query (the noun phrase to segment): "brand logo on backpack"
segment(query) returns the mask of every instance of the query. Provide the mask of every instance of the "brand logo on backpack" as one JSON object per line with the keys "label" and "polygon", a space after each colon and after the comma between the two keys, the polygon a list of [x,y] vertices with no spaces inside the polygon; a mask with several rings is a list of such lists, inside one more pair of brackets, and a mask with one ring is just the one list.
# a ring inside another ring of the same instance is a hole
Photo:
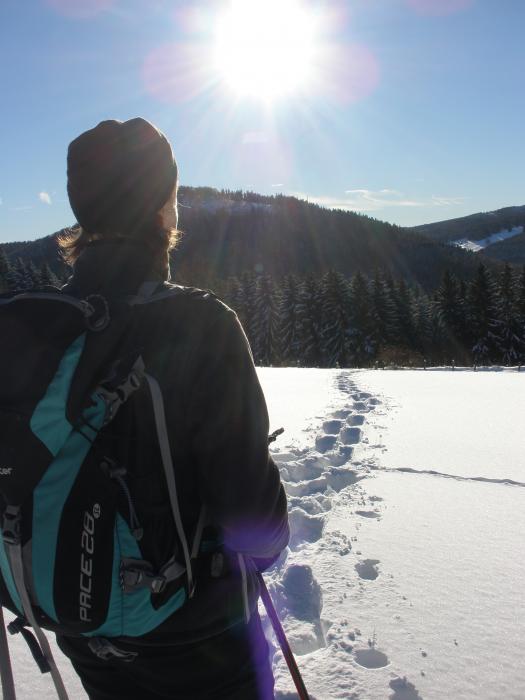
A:
{"label": "brand logo on backpack", "polygon": [[13,468],[14,467],[0,467],[0,476],[9,476],[12,474]]}
{"label": "brand logo on backpack", "polygon": [[81,537],[80,578],[79,612],[81,620],[85,622],[91,621],[90,612],[91,608],[92,592],[93,557],[95,546],[94,536],[96,520],[100,518],[101,512],[100,504],[95,503],[91,513],[87,509],[84,513],[83,526]]}

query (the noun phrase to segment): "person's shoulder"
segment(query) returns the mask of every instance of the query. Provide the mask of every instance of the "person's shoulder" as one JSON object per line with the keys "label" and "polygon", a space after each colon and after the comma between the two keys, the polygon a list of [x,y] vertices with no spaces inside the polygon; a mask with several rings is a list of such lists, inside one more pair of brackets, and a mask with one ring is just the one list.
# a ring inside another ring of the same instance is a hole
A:
{"label": "person's shoulder", "polygon": [[211,290],[190,286],[179,285],[165,282],[151,298],[151,302],[165,302],[164,306],[169,309],[171,313],[178,311],[189,314],[208,323],[221,322],[226,323],[236,321],[236,313]]}

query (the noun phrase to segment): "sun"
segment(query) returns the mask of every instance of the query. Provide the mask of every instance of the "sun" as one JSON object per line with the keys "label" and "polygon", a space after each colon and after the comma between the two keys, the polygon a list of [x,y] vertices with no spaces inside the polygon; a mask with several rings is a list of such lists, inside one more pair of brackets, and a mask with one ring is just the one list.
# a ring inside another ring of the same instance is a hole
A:
{"label": "sun", "polygon": [[215,28],[214,64],[221,80],[239,97],[253,97],[268,102],[305,90],[311,81],[314,63],[316,18],[312,12],[307,10],[299,0],[231,0],[229,8],[218,17]]}

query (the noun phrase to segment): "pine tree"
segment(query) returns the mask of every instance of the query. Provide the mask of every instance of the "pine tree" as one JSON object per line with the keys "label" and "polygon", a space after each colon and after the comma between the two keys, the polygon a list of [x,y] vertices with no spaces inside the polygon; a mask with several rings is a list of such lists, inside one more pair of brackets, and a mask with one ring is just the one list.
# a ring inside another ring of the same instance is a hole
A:
{"label": "pine tree", "polygon": [[350,294],[348,282],[342,274],[331,270],[324,275],[321,282],[321,307],[322,311],[321,334],[321,343],[323,363],[330,367],[337,366],[348,366],[350,362],[350,356],[349,337],[351,332],[350,319]]}
{"label": "pine tree", "polygon": [[522,357],[525,341],[519,316],[516,294],[517,290],[512,269],[507,262],[501,274],[498,287],[499,297],[499,312],[495,327],[496,344],[500,354],[502,362],[506,365],[518,364]]}
{"label": "pine tree", "polygon": [[50,286],[57,287],[61,284],[58,278],[53,272],[47,262],[44,262],[40,268],[40,282],[43,287]]}
{"label": "pine tree", "polygon": [[358,271],[353,277],[350,286],[350,327],[349,348],[353,365],[360,367],[370,365],[377,347],[377,333],[374,315],[374,310],[369,289],[368,280]]}
{"label": "pine tree", "polygon": [[251,326],[251,334],[253,339],[252,348],[256,363],[266,366],[278,363],[280,359],[279,336],[279,296],[273,281],[269,275],[262,275],[257,278],[255,293],[254,310]]}
{"label": "pine tree", "polygon": [[249,272],[244,272],[240,278],[240,286],[237,298],[235,302],[237,312],[249,341],[252,348],[254,347],[254,340],[252,332],[254,320],[256,291],[256,278],[254,274]]}
{"label": "pine tree", "polygon": [[414,348],[416,345],[416,335],[413,314],[413,296],[404,279],[400,279],[394,289],[394,302],[396,311],[397,331],[396,345],[408,348]]}
{"label": "pine tree", "polygon": [[297,337],[300,350],[299,361],[301,365],[319,367],[322,361],[321,334],[322,304],[320,296],[320,286],[311,274],[304,281],[299,284],[297,302]]}
{"label": "pine tree", "polygon": [[498,318],[498,300],[495,285],[492,277],[485,265],[481,262],[475,276],[468,286],[468,297],[467,318],[470,337],[472,357],[476,364],[486,364],[492,362],[497,353],[495,330]]}
{"label": "pine tree", "polygon": [[297,280],[291,275],[285,277],[282,284],[279,302],[279,318],[281,361],[286,365],[296,365],[299,359],[300,353],[298,320],[297,311],[299,290]]}
{"label": "pine tree", "polygon": [[28,284],[30,284],[30,288],[38,288],[42,286],[42,281],[40,271],[31,260],[26,264],[27,276]]}
{"label": "pine tree", "polygon": [[396,312],[393,300],[390,295],[390,291],[382,275],[376,271],[372,284],[371,291],[372,310],[375,327],[375,337],[378,347],[383,347],[391,343],[395,334]]}
{"label": "pine tree", "polygon": [[449,356],[444,360],[458,360],[462,362],[467,359],[466,348],[467,333],[466,329],[465,302],[460,283],[456,277],[447,269],[444,273],[441,284],[436,293],[435,305],[441,321],[444,335],[443,340],[443,351]]}
{"label": "pine tree", "polygon": [[436,351],[435,342],[435,334],[439,327],[434,321],[432,312],[433,308],[425,294],[413,295],[411,307],[411,311],[413,327],[413,344],[410,348],[416,350],[422,354],[423,358],[427,358]]}
{"label": "pine tree", "polygon": [[7,276],[8,285],[9,291],[26,291],[32,287],[32,280],[30,276],[29,271],[22,258],[18,258],[11,266]]}
{"label": "pine tree", "polygon": [[11,269],[11,265],[4,250],[0,248],[0,293],[9,291],[9,281]]}
{"label": "pine tree", "polygon": [[521,364],[525,362],[525,266],[524,266],[518,278],[516,285],[516,311],[518,319],[519,329],[519,336],[522,342],[522,350],[518,362]]}

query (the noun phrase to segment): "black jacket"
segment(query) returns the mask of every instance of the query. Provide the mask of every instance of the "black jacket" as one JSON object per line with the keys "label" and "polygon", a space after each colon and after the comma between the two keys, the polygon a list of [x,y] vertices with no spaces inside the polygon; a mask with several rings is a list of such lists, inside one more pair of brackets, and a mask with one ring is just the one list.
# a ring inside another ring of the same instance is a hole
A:
{"label": "black jacket", "polygon": [[[247,584],[247,602],[252,611],[257,604],[258,588],[255,574],[256,568],[275,558],[287,544],[289,536],[286,499],[277,468],[268,454],[268,414],[247,339],[234,312],[209,292],[191,288],[177,287],[178,292],[165,301],[145,306],[140,323],[140,332],[146,370],[158,380],[163,393],[170,443],[184,527],[189,538],[193,534],[201,505],[205,505],[212,523],[220,534],[226,551],[231,553],[228,572],[218,578],[211,577],[205,566],[198,576],[195,596],[160,627],[142,639],[141,643],[179,643],[210,636],[237,622],[244,615],[246,598],[242,583]],[[62,291],[78,297],[97,293],[114,299],[135,292],[142,282],[152,277],[150,260],[143,248],[135,244],[97,242],[86,249],[76,263],[73,276]],[[142,475],[138,475],[136,488],[139,505],[148,508],[160,494],[151,492],[145,456]],[[248,580],[243,582],[242,565],[236,567],[237,553],[242,554]],[[173,286],[159,279],[159,291]]]}

